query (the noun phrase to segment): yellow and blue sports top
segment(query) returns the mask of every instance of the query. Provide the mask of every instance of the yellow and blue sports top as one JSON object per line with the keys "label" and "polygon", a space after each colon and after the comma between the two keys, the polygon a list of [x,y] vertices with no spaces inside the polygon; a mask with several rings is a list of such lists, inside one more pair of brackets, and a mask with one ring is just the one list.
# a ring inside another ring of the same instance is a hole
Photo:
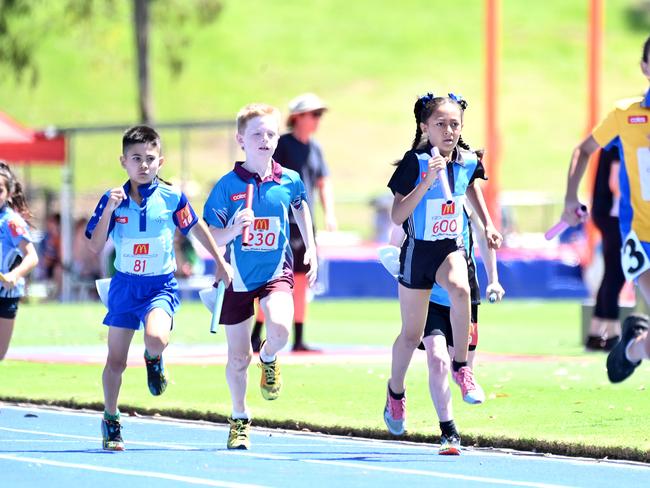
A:
{"label": "yellow and blue sports top", "polygon": [[619,215],[621,232],[624,237],[633,229],[641,242],[650,242],[650,141],[648,137],[650,133],[650,89],[644,96],[622,100],[616,103],[615,108],[592,130],[592,136],[601,147],[605,147],[613,140],[618,137],[621,160],[619,179],[621,193]]}
{"label": "yellow and blue sports top", "polygon": [[242,162],[237,162],[232,171],[222,177],[213,188],[204,206],[203,218],[210,225],[217,228],[225,228],[232,224],[236,213],[245,206],[246,188],[249,183],[254,184],[252,207],[255,218],[249,229],[249,245],[243,247],[241,234],[227,244],[226,260],[230,263],[234,271],[232,285],[235,292],[253,291],[272,280],[285,276],[292,276],[293,255],[289,243],[289,216],[292,207],[300,211],[306,203],[306,194],[304,185],[298,173],[272,161],[272,170],[270,175],[262,179],[258,174],[250,172],[244,168]]}
{"label": "yellow and blue sports top", "polygon": [[[9,206],[5,204],[0,210],[0,272],[7,273],[16,267],[21,261],[23,256],[19,246],[21,241],[33,242],[29,230],[29,226],[21,216]],[[10,289],[0,288],[0,297],[5,298],[11,298],[22,297],[24,294],[25,278],[20,278],[17,282],[16,286]]]}
{"label": "yellow and blue sports top", "polygon": [[[138,185],[138,191],[142,198],[140,206],[128,196],[132,185],[128,180],[123,186],[127,198],[115,209],[110,218],[108,234],[114,242],[116,250],[115,269],[130,276],[149,276],[168,275],[176,270],[176,263],[173,243],[176,227],[185,235],[198,222],[198,218],[183,192],[172,186],[164,183],[155,178],[150,184]],[[85,235],[90,239],[109,200],[110,191],[107,191],[101,198],[86,228]]]}

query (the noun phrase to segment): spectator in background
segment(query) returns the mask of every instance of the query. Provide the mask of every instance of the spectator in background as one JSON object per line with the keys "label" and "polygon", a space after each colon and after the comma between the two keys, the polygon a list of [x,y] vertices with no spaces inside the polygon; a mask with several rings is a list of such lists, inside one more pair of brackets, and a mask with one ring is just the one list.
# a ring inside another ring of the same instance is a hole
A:
{"label": "spectator in background", "polygon": [[190,239],[177,229],[174,238],[174,249],[177,269],[175,273],[176,277],[185,279],[191,277],[193,273],[194,266],[198,259],[195,249]]}
{"label": "spectator in background", "polygon": [[[289,117],[287,122],[290,132],[281,136],[273,157],[280,165],[298,172],[305,186],[309,207],[313,208],[313,191],[318,190],[323,209],[326,231],[334,231],[338,228],[334,208],[334,202],[329,173],[320,144],[312,137],[319,127],[320,119],[328,108],[319,97],[309,92],[295,98],[289,104]],[[305,246],[293,214],[290,211],[290,243],[293,255],[294,285],[293,295],[294,299],[294,332],[293,351],[313,351],[304,341],[304,323],[306,315],[308,286],[306,275],[309,269],[304,263]],[[259,352],[261,341],[261,333],[264,317],[259,306],[251,337],[254,352]]]}
{"label": "spectator in background", "polygon": [[601,150],[598,161],[598,165],[593,193],[592,212],[592,219],[602,236],[602,252],[604,260],[604,274],[597,295],[589,332],[585,345],[587,350],[596,351],[610,351],[619,340],[621,329],[619,317],[619,294],[625,282],[625,277],[622,270],[620,251],[622,244],[618,218],[620,193],[618,180],[620,167],[620,156],[616,138],[613,142]]}
{"label": "spectator in background", "polygon": [[87,240],[85,236],[85,230],[88,222],[87,218],[83,217],[76,220],[75,224],[73,246],[73,270],[75,277],[79,279],[92,281],[94,290],[94,280],[101,278],[101,268],[99,256],[95,253],[91,252],[87,244]]}
{"label": "spectator in background", "polygon": [[45,276],[48,281],[54,284],[54,291],[49,293],[50,297],[59,298],[61,294],[63,268],[62,264],[61,221],[61,217],[59,213],[48,214],[46,221],[46,233],[42,243],[42,253]]}

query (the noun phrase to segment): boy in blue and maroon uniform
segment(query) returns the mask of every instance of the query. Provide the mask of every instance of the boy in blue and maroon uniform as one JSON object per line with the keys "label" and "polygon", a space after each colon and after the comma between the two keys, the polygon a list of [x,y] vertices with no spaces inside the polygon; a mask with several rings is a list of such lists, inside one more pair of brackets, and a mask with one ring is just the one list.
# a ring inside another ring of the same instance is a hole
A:
{"label": "boy in blue and maroon uniform", "polygon": [[[304,264],[308,266],[307,278],[311,285],[315,281],[317,268],[316,251],[311,216],[306,200],[304,185],[297,172],[282,167],[272,159],[279,138],[279,110],[265,104],[252,104],[242,108],[237,117],[237,141],[245,152],[246,160],[235,164],[234,169],[219,180],[211,192],[204,208],[204,216],[218,245],[227,247],[227,259],[234,268],[233,284],[226,289],[220,321],[225,326],[228,348],[226,375],[231,393],[233,408],[227,445],[228,449],[247,449],[250,445],[249,436],[251,417],[246,405],[247,369],[252,358],[251,331],[254,315],[254,299],[258,299],[267,320],[267,339],[260,347],[261,393],[266,400],[273,400],[278,397],[282,384],[276,354],[286,345],[293,316],[293,258],[289,241],[289,211],[293,213],[306,246]],[[245,204],[246,188],[249,183],[254,185],[252,208],[247,209]],[[245,227],[251,233],[248,245],[242,245],[242,232]]]}

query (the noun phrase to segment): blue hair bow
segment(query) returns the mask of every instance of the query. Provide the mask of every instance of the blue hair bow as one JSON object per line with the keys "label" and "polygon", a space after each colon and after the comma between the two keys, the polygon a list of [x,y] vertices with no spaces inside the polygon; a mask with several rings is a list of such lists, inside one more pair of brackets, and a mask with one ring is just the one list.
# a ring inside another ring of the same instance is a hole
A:
{"label": "blue hair bow", "polygon": [[433,93],[429,92],[426,93],[426,94],[419,97],[419,100],[425,104],[431,101],[435,98]]}
{"label": "blue hair bow", "polygon": [[460,103],[463,99],[464,98],[460,95],[457,95],[453,93],[448,93],[448,97],[458,103]]}

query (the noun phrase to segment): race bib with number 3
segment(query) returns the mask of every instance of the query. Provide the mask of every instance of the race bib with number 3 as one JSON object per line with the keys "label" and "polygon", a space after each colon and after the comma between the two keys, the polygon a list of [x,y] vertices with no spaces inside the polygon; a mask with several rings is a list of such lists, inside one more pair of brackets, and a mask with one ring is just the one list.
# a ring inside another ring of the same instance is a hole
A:
{"label": "race bib with number 3", "polygon": [[621,262],[624,274],[627,280],[633,280],[639,277],[644,272],[650,268],[650,262],[641,242],[634,231],[631,231],[625,239],[622,246],[621,255]]}

